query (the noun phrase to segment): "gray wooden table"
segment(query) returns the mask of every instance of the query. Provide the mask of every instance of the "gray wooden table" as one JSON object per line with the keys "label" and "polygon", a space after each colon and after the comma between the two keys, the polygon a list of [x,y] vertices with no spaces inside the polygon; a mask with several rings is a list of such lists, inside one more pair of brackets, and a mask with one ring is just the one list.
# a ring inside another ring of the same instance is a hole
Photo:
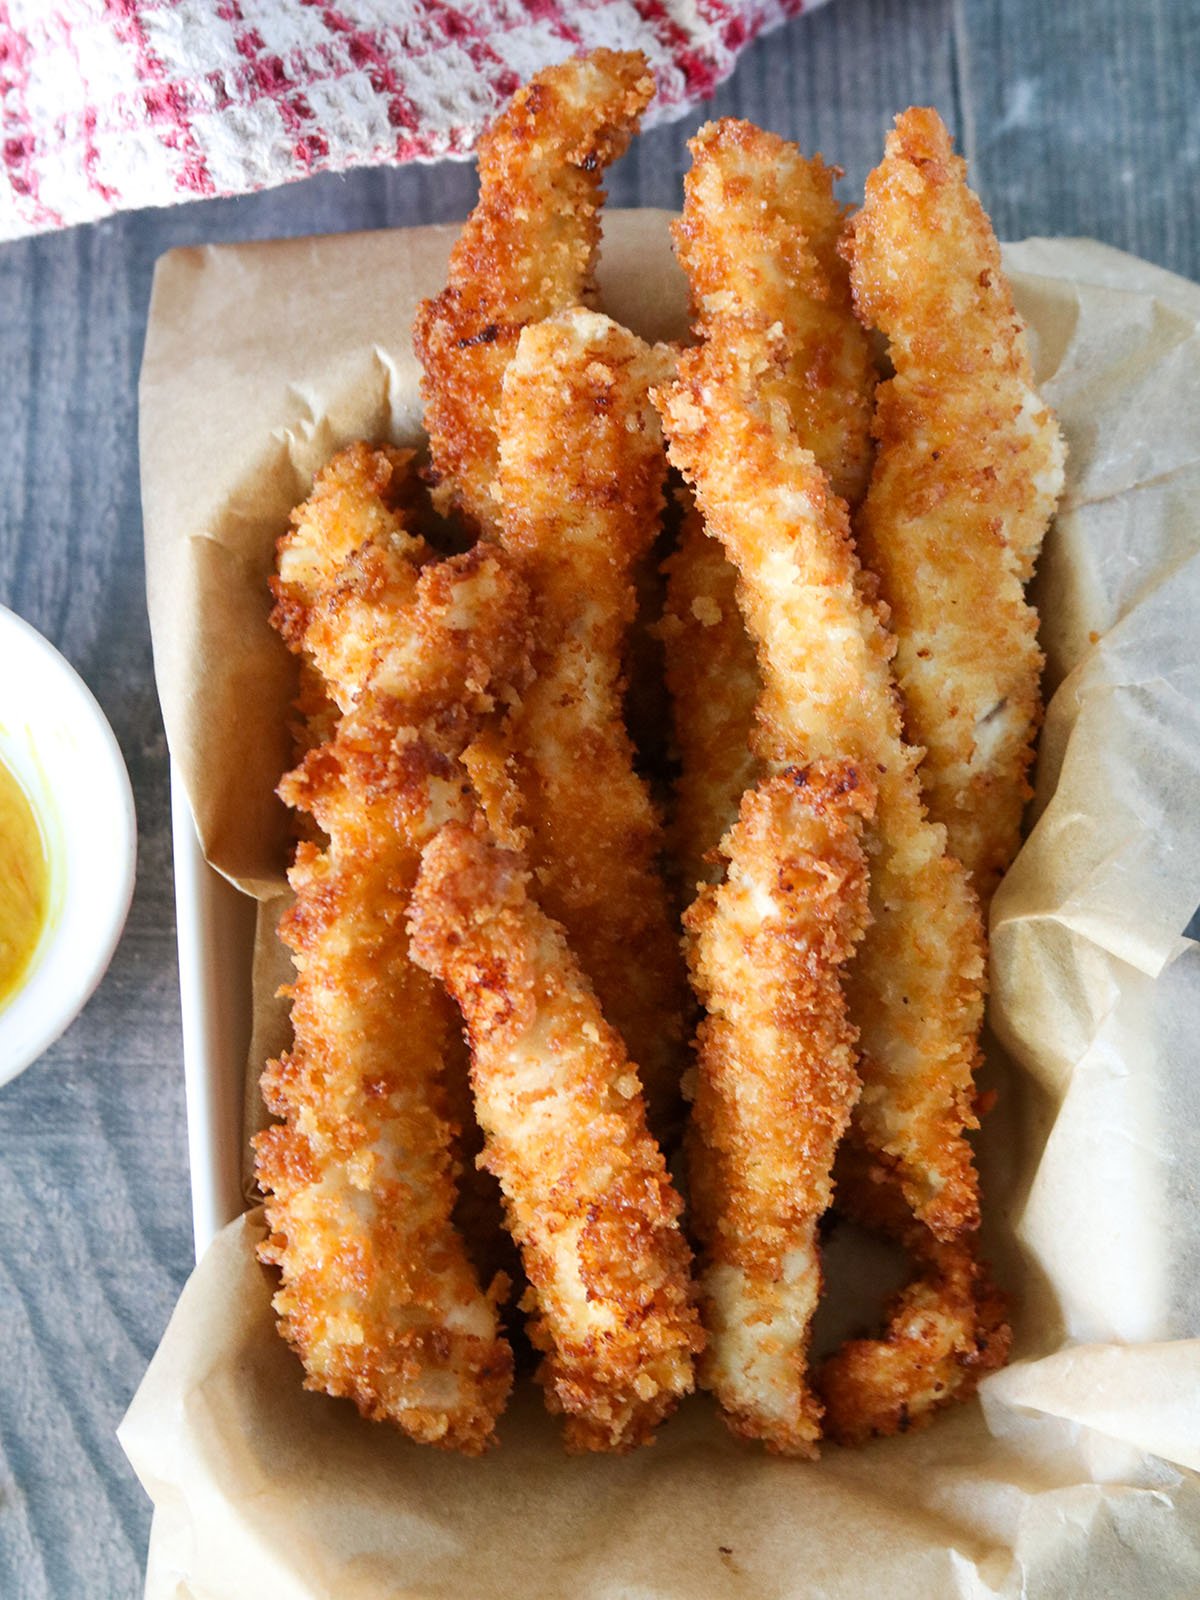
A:
{"label": "gray wooden table", "polygon": [[[121,1600],[141,1592],[150,1508],[113,1434],[192,1264],[169,834],[167,753],[154,691],[144,602],[136,444],[136,385],[153,261],[176,244],[404,225],[461,218],[474,197],[471,170],[453,166],[314,179],[271,194],[138,214],[0,249],[0,597],[55,641],[91,685],[110,718],[131,769],[141,832],[138,887],[127,930],[107,979],[78,1022],[41,1062],[0,1093],[0,1595],[13,1600]],[[914,102],[937,104],[956,132],[1001,235],[1090,234],[1195,278],[1200,270],[1200,7],[1188,0],[837,0],[753,47],[714,104],[716,113],[750,116],[845,165],[848,195],[859,192],[892,112]],[[676,205],[691,118],[642,139],[609,186],[616,204]]]}

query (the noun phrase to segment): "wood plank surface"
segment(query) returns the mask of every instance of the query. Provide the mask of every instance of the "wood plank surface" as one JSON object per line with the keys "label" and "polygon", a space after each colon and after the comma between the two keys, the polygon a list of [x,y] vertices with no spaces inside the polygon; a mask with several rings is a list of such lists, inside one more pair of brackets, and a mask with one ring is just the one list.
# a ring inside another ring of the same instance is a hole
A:
{"label": "wood plank surface", "polygon": [[[0,247],[0,597],[55,641],[92,687],[111,720],[131,770],[140,826],[138,886],[126,933],[103,987],[65,1038],[0,1098],[0,1595],[16,1600],[125,1600],[141,1593],[150,1507],[115,1442],[114,1431],[192,1265],[169,839],[167,755],[155,697],[144,603],[136,444],[136,382],[153,261],[165,249],[184,243],[407,225],[462,217],[475,187],[466,165],[314,178],[274,193],[120,217],[91,227]],[[836,0],[752,47],[711,110],[755,118],[845,166],[847,195],[857,195],[893,112],[914,101],[939,105],[975,162],[975,178],[1003,236],[1086,232],[1194,277],[1200,272],[1200,7],[1187,0]],[[615,171],[610,191],[616,204],[676,205],[694,115],[645,137]]]}

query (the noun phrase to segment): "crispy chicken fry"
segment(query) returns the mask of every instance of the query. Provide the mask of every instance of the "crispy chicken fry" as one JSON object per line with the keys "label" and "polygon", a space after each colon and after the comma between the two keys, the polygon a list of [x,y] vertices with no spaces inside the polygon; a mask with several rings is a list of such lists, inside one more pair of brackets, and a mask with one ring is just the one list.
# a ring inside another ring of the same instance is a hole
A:
{"label": "crispy chicken fry", "polygon": [[965,865],[985,906],[1017,851],[1023,807],[1031,792],[1026,778],[1041,713],[1037,617],[1023,593],[1063,484],[1064,446],[1055,419],[1036,393],[1023,323],[1017,315],[989,219],[965,181],[965,168],[935,110],[911,109],[897,118],[884,161],[873,171],[846,247],[859,314],[888,335],[896,377],[879,389],[876,426],[879,448],[869,491],[856,527],[864,561],[879,575],[897,640],[895,671],[905,702],[909,737],[927,751],[919,773],[931,815],[947,827],[951,852]]}
{"label": "crispy chicken fry", "polygon": [[685,179],[685,209],[674,229],[678,258],[688,277],[695,314],[702,326],[716,316],[748,314],[785,329],[788,342],[772,392],[785,403],[801,445],[812,453],[839,496],[852,506],[861,501],[871,468],[871,421],[875,376],[868,337],[854,315],[847,269],[838,251],[846,210],[835,198],[832,186],[841,173],[817,156],[807,160],[796,146],[743,120],[727,119],[705,124],[688,144],[693,163]]}
{"label": "crispy chicken fry", "polygon": [[880,1168],[852,1144],[841,1148],[836,1169],[838,1207],[865,1225],[894,1238],[905,1247],[917,1267],[913,1279],[884,1309],[884,1337],[849,1341],[822,1365],[817,1384],[826,1406],[825,1431],[839,1443],[852,1445],[925,1426],[938,1410],[971,1397],[983,1377],[1005,1364],[1011,1344],[1006,1298],[993,1286],[985,1266],[976,1258],[974,1237],[940,1243],[911,1214],[890,1172]]}
{"label": "crispy chicken fry", "polygon": [[[870,468],[874,370],[867,336],[853,313],[847,270],[837,251],[845,212],[832,193],[837,170],[747,122],[728,119],[705,125],[689,145],[694,162],[685,180],[685,208],[675,236],[700,320],[722,313],[750,313],[786,330],[787,350],[774,390],[787,405],[801,445],[810,450],[840,496],[853,506],[863,497]],[[736,576],[717,542],[705,539],[697,519],[686,517],[679,547],[668,563],[669,591],[662,629],[681,765],[673,839],[685,893],[720,870],[708,857],[736,816],[738,804],[757,769],[749,748],[759,684],[756,660],[736,603]]]}
{"label": "crispy chicken fry", "polygon": [[788,362],[785,330],[749,314],[724,313],[705,319],[703,346],[682,356],[677,383],[659,395],[672,460],[693,485],[709,531],[721,540],[740,573],[739,600],[758,651],[764,686],[755,744],[771,768],[847,757],[871,774],[878,788],[877,815],[870,835],[872,923],[851,977],[851,1017],[860,1029],[864,1089],[855,1118],[868,1147],[895,1170],[908,1202],[939,1239],[952,1239],[978,1225],[977,1181],[964,1129],[975,1125],[972,1081],[982,1009],[984,966],[978,909],[961,868],[946,854],[944,830],[926,820],[916,775],[917,753],[901,741],[899,708],[888,670],[892,646],[877,609],[867,598],[849,535],[847,512],[810,453],[797,440],[788,406],[774,384]]}
{"label": "crispy chicken fry", "polygon": [[[411,527],[420,506],[413,451],[356,442],[338,453],[317,476],[308,500],[293,513],[291,531],[279,542],[278,575],[271,583],[277,601],[271,620],[302,661],[298,757],[335,733],[339,710],[350,710],[358,700],[395,621],[413,601],[420,571],[437,555]],[[516,1265],[503,1225],[498,1190],[490,1176],[475,1166],[481,1136],[475,1123],[468,1079],[468,1058],[451,1003],[419,974],[411,980],[424,988],[423,1005],[441,1016],[443,1083],[462,1167],[454,1216],[481,1271],[489,1278]],[[319,832],[301,811],[309,839]]]}
{"label": "crispy chicken fry", "polygon": [[[408,956],[404,922],[421,846],[431,830],[467,807],[457,753],[524,665],[526,593],[498,552],[479,552],[418,570],[428,553],[396,524],[393,475],[406,464],[392,452],[356,447],[333,462],[281,550],[280,620],[296,647],[333,666],[327,685],[346,709],[335,735],[314,746],[280,788],[286,801],[311,815],[329,842],[301,844],[290,877],[297,898],[280,931],[295,953],[292,1050],[266,1067],[262,1087],[269,1109],[284,1120],[254,1140],[271,1233],[261,1255],[283,1271],[275,1303],[282,1331],[304,1362],[307,1386],[353,1399],[365,1416],[390,1419],[416,1439],[475,1454],[490,1442],[511,1383],[511,1353],[498,1331],[495,1301],[504,1283],[484,1294],[451,1219],[457,1190],[442,1068],[454,1031],[446,998]],[[324,630],[332,613],[353,618],[353,628],[326,647]]]}
{"label": "crispy chicken fry", "polygon": [[659,867],[663,834],[646,786],[635,772],[633,748],[623,718],[622,660],[636,605],[634,569],[649,551],[659,525],[666,461],[649,385],[668,371],[662,355],[598,313],[575,309],[525,329],[505,378],[499,425],[501,541],[528,584],[535,606],[534,678],[506,726],[517,817],[495,831],[524,838],[541,905],[561,924],[610,1021],[640,1069],[655,1129],[664,1128],[678,1104],[683,1038],[684,977],[675,923]]}
{"label": "crispy chicken fry", "polygon": [[550,1408],[566,1414],[566,1443],[575,1450],[624,1450],[651,1441],[656,1425],[693,1386],[693,1357],[703,1340],[689,1280],[689,1251],[677,1224],[681,1207],[660,1152],[647,1130],[637,1071],[603,1014],[559,927],[530,900],[520,858],[452,823],[426,848],[412,907],[413,954],[430,971],[441,977],[462,1009],[471,1040],[473,1087],[487,1142],[485,1158],[499,1178],[531,1286],[527,1300],[532,1341],[544,1354],[540,1375]]}
{"label": "crispy chicken fry", "polygon": [[702,891],[686,916],[693,984],[708,1013],[699,1030],[697,1085],[688,1144],[693,1219],[704,1249],[700,1299],[710,1340],[700,1367],[700,1383],[714,1391],[731,1430],[790,1456],[815,1456],[822,1408],[807,1384],[809,1332],[822,1280],[816,1226],[831,1200],[833,1158],[859,1092],[854,1031],[847,1019],[841,972],[866,929],[868,889],[867,866],[859,835],[874,806],[870,785],[848,761],[786,770],[745,793],[737,822],[721,845],[730,862],[725,883]]}
{"label": "crispy chicken fry", "polygon": [[270,581],[276,604],[270,619],[289,647],[303,658],[302,694],[310,714],[319,707],[318,684],[342,712],[352,707],[362,693],[390,618],[412,601],[421,569],[434,555],[425,543],[408,530],[404,507],[413,452],[358,442],[343,449],[317,475],[309,499],[292,513],[291,529],[278,543],[277,576]]}
{"label": "crispy chicken fry", "polygon": [[459,509],[480,532],[496,533],[499,519],[492,493],[497,464],[497,420],[503,375],[523,327],[592,297],[604,168],[625,150],[655,89],[643,54],[602,49],[542,71],[521,89],[479,145],[480,198],[451,255],[447,288],[418,308],[413,343],[424,370],[423,388],[439,510]]}
{"label": "crispy chicken fry", "polygon": [[983,1377],[1006,1363],[1011,1342],[1004,1299],[989,1282],[981,1264],[975,1258],[972,1239],[937,1242],[922,1228],[922,1271],[892,1302],[885,1313],[887,1332],[883,1339],[849,1341],[824,1364],[817,1383],[825,1405],[825,1432],[839,1444],[853,1445],[925,1426],[938,1410],[969,1398]]}

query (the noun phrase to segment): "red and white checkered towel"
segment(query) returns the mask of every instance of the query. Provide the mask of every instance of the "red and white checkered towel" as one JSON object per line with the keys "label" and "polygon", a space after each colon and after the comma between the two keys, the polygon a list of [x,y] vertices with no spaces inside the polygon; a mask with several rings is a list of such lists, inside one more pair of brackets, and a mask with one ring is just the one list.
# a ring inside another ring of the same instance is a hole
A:
{"label": "red and white checkered towel", "polygon": [[737,53],[758,34],[806,8],[806,0],[350,0],[338,5],[316,0],[0,0],[0,100],[3,110],[3,180],[0,184],[0,239],[83,222],[120,210],[264,188],[323,171],[468,154],[487,120],[525,78],[542,66],[594,46],[644,49],[657,77],[658,96],[648,120],[664,120],[705,98],[731,70]]}

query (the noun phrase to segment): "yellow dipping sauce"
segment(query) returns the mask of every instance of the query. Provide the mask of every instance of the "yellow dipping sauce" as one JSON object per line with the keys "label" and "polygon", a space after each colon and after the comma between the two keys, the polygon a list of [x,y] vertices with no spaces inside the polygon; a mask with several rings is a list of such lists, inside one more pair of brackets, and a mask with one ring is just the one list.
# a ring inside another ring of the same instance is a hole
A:
{"label": "yellow dipping sauce", "polygon": [[0,759],[0,1007],[20,988],[38,944],[49,910],[50,873],[44,842],[34,809],[15,777]]}

